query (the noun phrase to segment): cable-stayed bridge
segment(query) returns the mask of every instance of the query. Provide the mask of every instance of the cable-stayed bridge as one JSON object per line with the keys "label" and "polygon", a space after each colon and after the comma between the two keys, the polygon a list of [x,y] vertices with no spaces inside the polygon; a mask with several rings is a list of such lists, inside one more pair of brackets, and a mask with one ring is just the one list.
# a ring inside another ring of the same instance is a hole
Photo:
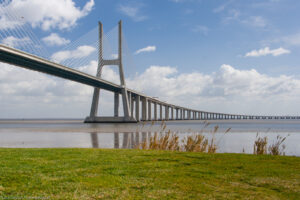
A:
{"label": "cable-stayed bridge", "polygon": [[[6,63],[20,67],[44,73],[65,79],[73,81],[94,87],[94,91],[93,96],[90,114],[84,121],[89,123],[106,122],[129,122],[166,120],[247,120],[280,119],[300,119],[300,116],[264,116],[244,115],[220,113],[210,112],[188,108],[168,103],[146,95],[140,92],[127,88],[124,74],[123,59],[122,22],[120,20],[118,28],[118,54],[111,59],[104,59],[103,52],[104,40],[103,27],[101,23],[99,23],[99,27],[98,52],[98,66],[96,76],[91,75],[75,69],[57,63],[44,58],[27,53],[5,45],[0,45],[0,61]],[[114,93],[114,116],[101,117],[98,114],[98,110],[100,90],[106,90]],[[102,74],[103,68],[108,65],[113,65],[118,66],[119,71],[120,85],[103,79]],[[120,116],[119,110],[120,104],[120,96],[122,102],[123,116]]]}

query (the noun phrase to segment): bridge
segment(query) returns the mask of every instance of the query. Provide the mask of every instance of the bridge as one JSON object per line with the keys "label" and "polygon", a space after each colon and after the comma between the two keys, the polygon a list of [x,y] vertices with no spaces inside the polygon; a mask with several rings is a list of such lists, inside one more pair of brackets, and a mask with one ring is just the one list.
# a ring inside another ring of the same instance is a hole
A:
{"label": "bridge", "polygon": [[[99,40],[98,65],[96,77],[91,75],[45,59],[4,45],[0,45],[0,61],[5,63],[51,75],[76,82],[94,87],[94,91],[93,96],[90,114],[85,120],[86,123],[117,122],[133,123],[141,121],[155,121],[162,120],[166,121],[171,120],[238,120],[289,119],[300,119],[300,116],[266,116],[244,115],[210,112],[188,108],[164,102],[131,89],[127,88],[124,76],[124,72],[122,60],[122,21],[119,22],[118,45],[118,55],[116,59],[107,60],[103,59],[103,25],[99,21]],[[100,90],[106,90],[114,93],[114,116],[98,117],[98,110]],[[119,67],[120,85],[108,81],[101,78],[102,70],[105,65],[115,65]],[[119,110],[120,104],[120,95],[122,100],[124,116],[120,116]]]}

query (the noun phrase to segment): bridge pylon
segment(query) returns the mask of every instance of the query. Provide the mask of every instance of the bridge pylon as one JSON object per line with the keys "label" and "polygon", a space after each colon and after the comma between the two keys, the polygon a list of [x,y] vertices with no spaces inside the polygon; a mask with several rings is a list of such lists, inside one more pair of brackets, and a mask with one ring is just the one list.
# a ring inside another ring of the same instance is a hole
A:
{"label": "bridge pylon", "polygon": [[[121,91],[114,93],[114,116],[98,116],[98,109],[100,93],[100,88],[95,87],[94,90],[91,108],[90,116],[86,117],[85,123],[91,123],[124,122],[137,122],[131,111],[130,103],[127,89],[125,81],[123,66],[122,61],[122,22],[120,19],[119,23],[118,46],[119,44],[118,51],[118,56],[116,59],[112,59],[108,60],[103,58],[103,26],[101,22],[98,22],[99,30],[99,47],[98,62],[98,66],[96,76],[97,78],[101,79],[102,70],[105,65],[115,65],[119,67],[119,71]],[[119,116],[119,95],[122,95],[123,109],[124,116]]]}

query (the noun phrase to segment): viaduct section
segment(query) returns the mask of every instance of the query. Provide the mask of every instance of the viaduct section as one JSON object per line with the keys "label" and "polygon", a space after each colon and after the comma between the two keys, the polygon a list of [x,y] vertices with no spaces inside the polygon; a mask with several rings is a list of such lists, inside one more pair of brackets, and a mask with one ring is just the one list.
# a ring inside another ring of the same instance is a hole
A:
{"label": "viaduct section", "polygon": [[[118,55],[117,59],[107,60],[103,59],[103,28],[101,23],[99,21],[99,54],[98,67],[96,77],[82,72],[47,60],[7,46],[0,45],[0,62],[2,62],[62,78],[80,83],[94,87],[94,90],[90,114],[85,120],[86,123],[117,122],[131,122],[169,120],[244,120],[281,119],[300,119],[300,116],[264,116],[242,115],[209,112],[187,108],[167,103],[133,90],[126,87],[122,62],[122,23],[120,20],[119,25],[119,42]],[[98,116],[98,108],[100,92],[103,89],[114,93],[114,116]],[[120,85],[101,79],[102,70],[105,65],[115,65],[119,67]],[[120,98],[121,97],[123,108],[123,116],[119,115]]]}

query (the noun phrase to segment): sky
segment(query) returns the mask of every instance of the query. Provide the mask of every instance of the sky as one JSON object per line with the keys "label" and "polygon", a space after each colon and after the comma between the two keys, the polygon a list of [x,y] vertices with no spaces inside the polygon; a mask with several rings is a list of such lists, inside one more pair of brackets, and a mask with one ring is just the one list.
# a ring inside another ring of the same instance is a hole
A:
{"label": "sky", "polygon": [[[0,43],[35,54],[76,69],[95,75],[97,66],[97,30],[98,20],[103,23],[105,33],[108,39],[108,44],[115,48],[118,21],[122,20],[123,24],[124,40],[129,61],[124,66],[127,86],[170,103],[200,110],[236,114],[273,115],[300,115],[300,65],[299,61],[300,47],[300,6],[300,0],[165,0],[53,0],[49,1],[39,0],[2,0],[0,6]],[[0,118],[83,118],[89,114],[93,88],[80,84],[2,63],[0,63]],[[113,94],[102,90],[99,111],[100,115],[113,115]],[[109,81],[118,82],[118,73],[112,66],[104,68],[103,77]],[[116,52],[106,50],[112,57]]]}

